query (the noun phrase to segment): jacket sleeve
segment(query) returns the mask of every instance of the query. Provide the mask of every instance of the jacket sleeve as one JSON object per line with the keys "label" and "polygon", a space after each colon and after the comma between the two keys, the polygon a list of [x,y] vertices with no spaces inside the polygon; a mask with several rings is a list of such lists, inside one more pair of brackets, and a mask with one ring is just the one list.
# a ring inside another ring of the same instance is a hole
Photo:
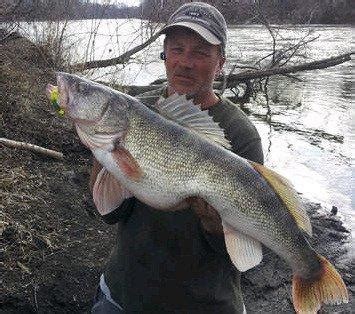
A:
{"label": "jacket sleeve", "polygon": [[264,163],[264,157],[262,147],[261,140],[259,137],[253,139],[246,143],[236,151],[232,148],[233,152],[246,159],[262,164]]}

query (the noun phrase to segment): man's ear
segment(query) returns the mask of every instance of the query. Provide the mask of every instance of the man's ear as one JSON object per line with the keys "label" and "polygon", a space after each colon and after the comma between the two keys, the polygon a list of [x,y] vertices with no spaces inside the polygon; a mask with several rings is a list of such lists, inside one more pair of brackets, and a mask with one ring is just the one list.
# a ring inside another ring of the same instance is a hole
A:
{"label": "man's ear", "polygon": [[165,61],[166,59],[166,55],[164,51],[160,53],[160,59]]}
{"label": "man's ear", "polygon": [[216,67],[215,76],[216,79],[219,75],[221,75],[224,64],[226,59],[224,58],[226,57],[220,57],[220,59]]}

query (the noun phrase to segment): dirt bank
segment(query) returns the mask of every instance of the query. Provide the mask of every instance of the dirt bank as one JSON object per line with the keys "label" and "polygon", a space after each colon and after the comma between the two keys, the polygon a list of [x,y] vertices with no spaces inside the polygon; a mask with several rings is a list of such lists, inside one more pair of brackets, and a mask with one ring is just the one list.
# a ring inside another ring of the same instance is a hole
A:
{"label": "dirt bank", "polygon": [[[58,117],[51,108],[43,92],[48,82],[54,82],[53,72],[50,68],[52,59],[45,52],[26,40],[12,37],[1,43],[1,122],[0,137],[27,142],[63,152],[66,158],[61,162],[23,150],[0,147],[1,170],[0,177],[1,201],[1,279],[3,290],[0,297],[2,313],[83,313],[89,311],[96,284],[115,237],[115,228],[104,224],[97,215],[87,188],[90,154],[80,143],[71,126],[66,120]],[[250,313],[293,313],[290,294],[290,272],[283,262],[271,252],[265,250],[265,256],[262,264],[244,275],[243,282],[246,306]],[[350,272],[351,266],[347,254],[349,233],[335,216],[326,216],[319,214],[320,205],[308,204],[315,233],[312,242],[319,252],[327,256],[336,265],[353,294],[354,287]],[[350,304],[340,307],[342,313],[350,313]],[[328,307],[322,313],[334,313],[334,308]]]}

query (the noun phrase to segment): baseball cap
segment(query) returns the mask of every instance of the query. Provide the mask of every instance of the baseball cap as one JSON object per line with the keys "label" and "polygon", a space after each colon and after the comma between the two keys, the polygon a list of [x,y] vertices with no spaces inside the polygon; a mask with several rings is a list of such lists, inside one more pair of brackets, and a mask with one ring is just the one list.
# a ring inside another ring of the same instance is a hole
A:
{"label": "baseball cap", "polygon": [[174,12],[170,17],[166,25],[160,30],[159,34],[165,34],[174,27],[179,26],[186,27],[196,32],[208,42],[214,45],[221,45],[223,54],[225,53],[225,49],[227,38],[227,27],[226,22],[223,16],[215,7],[203,2],[192,2],[183,5]]}

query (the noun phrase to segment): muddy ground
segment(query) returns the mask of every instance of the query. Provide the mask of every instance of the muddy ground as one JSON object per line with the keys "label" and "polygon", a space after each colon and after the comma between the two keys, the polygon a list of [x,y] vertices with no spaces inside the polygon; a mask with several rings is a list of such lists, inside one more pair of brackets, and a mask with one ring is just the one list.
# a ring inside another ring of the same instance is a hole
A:
{"label": "muddy ground", "polygon": [[[45,97],[44,90],[48,82],[55,82],[50,55],[43,49],[22,38],[12,36],[0,42],[1,122],[0,137],[26,142],[63,152],[65,160],[57,160],[25,150],[0,146],[1,170],[0,177],[1,205],[0,231],[1,235],[1,284],[0,313],[89,313],[97,283],[115,238],[115,227],[104,224],[94,209],[88,187],[90,154],[79,141],[68,121],[57,116]],[[243,287],[248,313],[293,313],[290,284],[291,273],[283,261],[266,249],[264,259],[260,266],[243,274]],[[314,235],[311,242],[320,254],[324,254],[335,264],[345,280],[351,296],[354,292],[354,282],[352,278],[349,251],[350,234],[336,216],[320,214],[321,204],[306,203],[313,221]],[[351,313],[351,304],[338,307],[324,307],[321,313]]]}

